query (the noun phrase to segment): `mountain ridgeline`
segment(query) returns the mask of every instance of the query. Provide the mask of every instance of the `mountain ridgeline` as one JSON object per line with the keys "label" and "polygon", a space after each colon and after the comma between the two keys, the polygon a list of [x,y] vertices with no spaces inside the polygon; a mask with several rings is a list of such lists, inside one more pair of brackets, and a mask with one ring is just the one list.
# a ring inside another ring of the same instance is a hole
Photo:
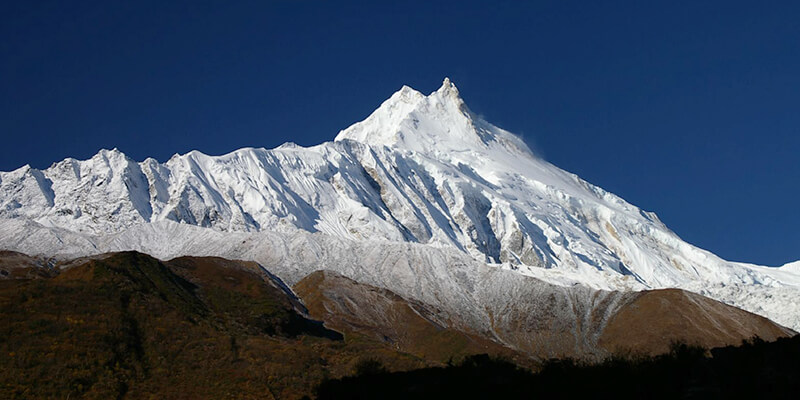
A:
{"label": "mountain ridgeline", "polygon": [[[531,373],[515,369],[547,370],[550,359],[575,359],[594,364],[626,355],[655,362],[656,369],[675,367],[668,355],[678,342],[701,349],[735,345],[756,337],[766,342],[793,336],[800,327],[800,263],[771,267],[729,262],[681,240],[655,216],[535,156],[520,138],[471,113],[454,84],[446,79],[440,88],[427,96],[405,85],[362,121],[340,131],[333,141],[305,148],[289,142],[275,149],[245,148],[217,157],[194,151],[160,162],[151,158],[137,163],[118,150],[102,150],[88,160],[65,159],[42,171],[28,166],[0,174],[0,358],[2,397],[179,398],[214,397],[291,398],[336,392],[349,374],[368,373],[364,386],[425,375],[462,378],[491,364],[510,374],[506,384]],[[628,372],[641,364],[626,364],[610,370]],[[692,353],[699,366],[710,362]]]}
{"label": "mountain ridgeline", "polygon": [[[112,244],[117,236],[178,224],[231,233],[321,234],[350,242],[412,243],[465,255],[481,263],[487,263],[563,286],[579,284],[596,289],[629,291],[673,287],[685,289],[752,311],[794,328],[800,328],[800,306],[796,301],[800,280],[796,268],[771,268],[728,262],[681,240],[654,216],[534,155],[518,137],[481,119],[469,110],[455,85],[446,79],[441,88],[427,96],[404,86],[364,120],[340,132],[333,141],[306,148],[289,143],[274,149],[244,148],[222,156],[210,156],[194,151],[161,163],[151,158],[137,163],[118,150],[102,150],[89,160],[65,159],[42,171],[26,166],[11,172],[0,172],[0,237],[4,248],[30,254],[70,257],[120,250],[151,250],[140,246],[145,238]],[[191,253],[180,247],[179,239],[169,237],[172,254],[158,253],[163,259]],[[219,251],[216,256],[241,258],[238,254]],[[221,243],[219,247],[231,247],[235,243]]]}

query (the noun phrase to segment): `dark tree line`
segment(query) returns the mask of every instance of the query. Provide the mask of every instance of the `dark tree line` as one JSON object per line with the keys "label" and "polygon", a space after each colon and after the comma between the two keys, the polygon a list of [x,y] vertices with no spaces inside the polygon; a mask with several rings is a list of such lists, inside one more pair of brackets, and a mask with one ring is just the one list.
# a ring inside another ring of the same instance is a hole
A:
{"label": "dark tree line", "polygon": [[707,350],[676,343],[669,354],[653,357],[611,358],[600,364],[587,365],[570,359],[549,361],[537,374],[518,368],[514,364],[485,356],[473,356],[456,365],[403,372],[390,373],[376,365],[364,366],[358,375],[324,382],[317,388],[318,399],[414,399],[437,398],[479,399],[596,398],[636,399],[649,398],[753,398],[796,398],[800,392],[800,335],[768,343],[755,338],[740,345]]}

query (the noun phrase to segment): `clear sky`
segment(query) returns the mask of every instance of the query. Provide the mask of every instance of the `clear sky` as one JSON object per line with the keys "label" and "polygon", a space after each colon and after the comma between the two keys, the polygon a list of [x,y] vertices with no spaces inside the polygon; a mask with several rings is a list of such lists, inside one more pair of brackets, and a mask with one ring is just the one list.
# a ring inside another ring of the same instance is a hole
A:
{"label": "clear sky", "polygon": [[666,224],[686,240],[730,260],[776,265],[800,259],[800,22],[800,2],[672,1],[556,1],[533,2],[506,1],[385,1],[132,2],[6,1],[0,7],[0,170],[11,170],[26,164],[42,169],[65,157],[89,158],[101,148],[118,148],[138,161],[150,156],[162,161],[193,149],[219,155],[244,146],[273,148],[288,140],[307,146],[331,140],[338,131],[365,117],[404,83],[428,94],[448,75],[458,86],[469,107],[493,123],[523,136],[545,159],[659,215]]}

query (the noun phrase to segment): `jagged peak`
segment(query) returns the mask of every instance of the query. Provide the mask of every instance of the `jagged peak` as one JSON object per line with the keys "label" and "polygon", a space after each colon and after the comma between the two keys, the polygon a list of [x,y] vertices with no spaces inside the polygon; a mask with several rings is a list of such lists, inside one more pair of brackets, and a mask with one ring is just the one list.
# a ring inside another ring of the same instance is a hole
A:
{"label": "jagged peak", "polygon": [[423,100],[426,96],[420,92],[406,85],[404,85],[380,106],[381,108],[386,107],[394,107],[396,103],[416,104]]}
{"label": "jagged peak", "polygon": [[444,96],[453,97],[460,99],[460,94],[458,89],[455,84],[448,78],[450,77],[445,77],[441,86],[435,93],[438,93]]}
{"label": "jagged peak", "polygon": [[530,151],[521,139],[488,123],[472,113],[464,102],[456,85],[448,78],[444,78],[441,86],[427,96],[405,85],[396,92],[366,119],[351,126],[338,134],[334,141],[351,140],[365,144],[383,146],[448,157],[448,153],[469,151],[476,152],[484,152],[490,146],[500,145],[515,153],[530,154]]}
{"label": "jagged peak", "polygon": [[111,149],[101,149],[91,158],[94,159],[118,160],[133,161],[127,155],[118,149],[115,147]]}
{"label": "jagged peak", "polygon": [[449,78],[445,77],[441,86],[436,90],[427,96],[421,92],[405,84],[388,99],[382,103],[380,108],[376,111],[383,109],[398,108],[398,103],[414,106],[418,105],[427,99],[436,99],[440,101],[449,100],[455,100],[456,104],[460,106],[464,104],[463,100],[460,96],[460,92],[456,86]]}
{"label": "jagged peak", "polygon": [[112,155],[117,155],[121,154],[125,154],[116,147],[115,147],[111,149],[106,149],[104,148],[99,150],[97,154],[107,155],[111,154]]}
{"label": "jagged peak", "polygon": [[29,164],[25,164],[14,170],[10,171],[3,171],[2,174],[18,175],[20,176],[26,174],[31,173],[29,172],[36,169]]}

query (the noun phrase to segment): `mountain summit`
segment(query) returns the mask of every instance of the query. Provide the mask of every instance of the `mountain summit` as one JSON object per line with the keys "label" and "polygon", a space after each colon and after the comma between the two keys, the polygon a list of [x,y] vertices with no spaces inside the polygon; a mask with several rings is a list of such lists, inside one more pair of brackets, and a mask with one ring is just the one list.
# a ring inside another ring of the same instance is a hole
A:
{"label": "mountain summit", "polygon": [[[484,121],[470,111],[461,97],[457,87],[446,77],[441,87],[427,96],[405,85],[364,120],[342,131],[336,136],[335,141],[352,140],[369,145],[384,146],[434,155],[440,158],[452,159],[464,154],[475,156],[485,155],[491,151],[507,151],[517,154],[532,154],[527,145],[516,136]],[[467,161],[469,157],[461,157]]]}
{"label": "mountain summit", "polygon": [[[74,256],[113,250],[138,250],[165,257],[188,254],[246,258],[256,232],[301,237],[310,233],[318,244],[300,251],[324,264],[364,243],[373,252],[398,251],[396,245],[419,256],[419,266],[391,257],[376,260],[372,284],[386,284],[380,264],[417,276],[431,271],[418,270],[440,251],[563,286],[584,285],[594,289],[623,290],[680,287],[732,304],[800,329],[800,275],[795,268],[772,268],[729,262],[683,241],[652,214],[539,158],[517,137],[471,114],[453,83],[446,78],[442,86],[428,96],[408,87],[401,88],[367,118],[340,132],[334,141],[307,148],[288,144],[275,149],[245,148],[217,157],[194,151],[160,163],[152,159],[137,163],[116,150],[103,150],[89,160],[65,159],[42,171],[27,167],[0,174],[0,244],[9,249],[31,254]],[[300,279],[295,268],[287,277]]]}

